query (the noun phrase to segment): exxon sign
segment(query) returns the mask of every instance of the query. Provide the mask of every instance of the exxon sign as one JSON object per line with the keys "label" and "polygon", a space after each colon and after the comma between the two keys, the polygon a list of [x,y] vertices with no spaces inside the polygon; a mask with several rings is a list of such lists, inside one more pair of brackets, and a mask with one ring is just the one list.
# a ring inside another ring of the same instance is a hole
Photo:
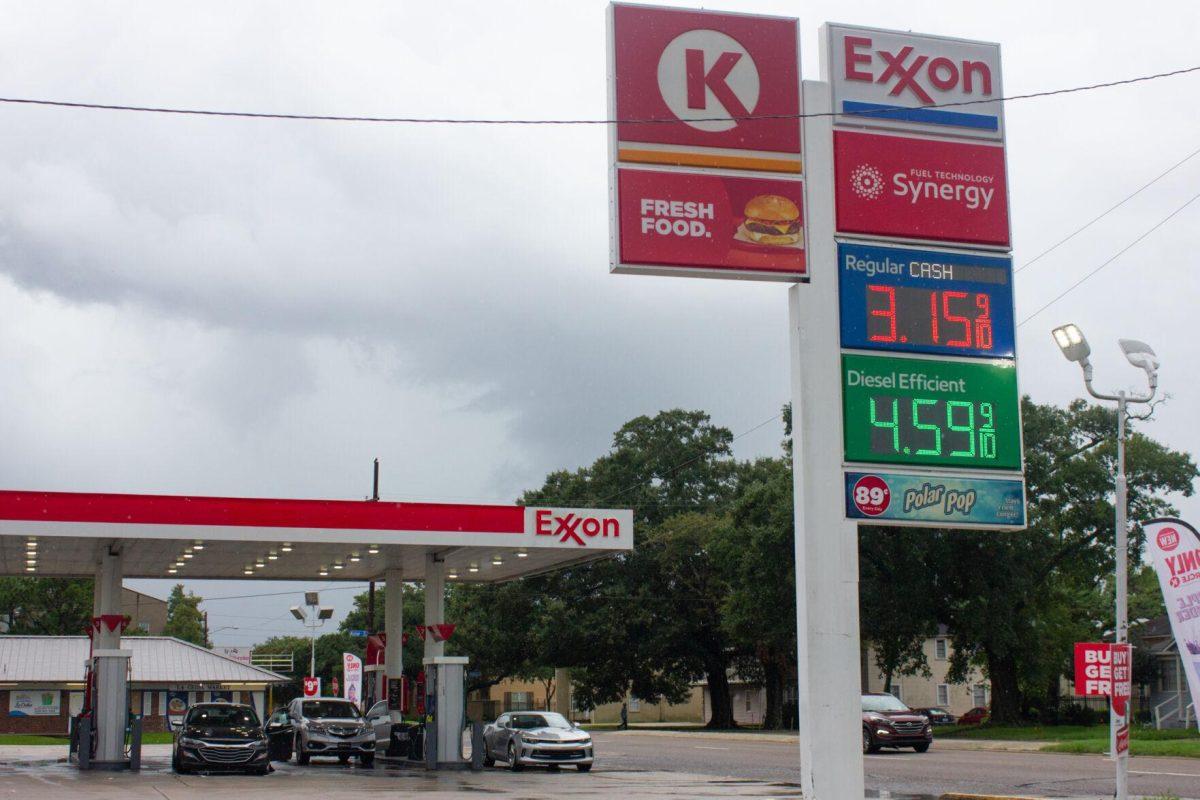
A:
{"label": "exxon sign", "polygon": [[835,112],[842,114],[835,121],[840,125],[866,126],[1003,140],[1003,116],[999,45],[988,43],[827,23],[821,36],[825,73],[831,79]]}

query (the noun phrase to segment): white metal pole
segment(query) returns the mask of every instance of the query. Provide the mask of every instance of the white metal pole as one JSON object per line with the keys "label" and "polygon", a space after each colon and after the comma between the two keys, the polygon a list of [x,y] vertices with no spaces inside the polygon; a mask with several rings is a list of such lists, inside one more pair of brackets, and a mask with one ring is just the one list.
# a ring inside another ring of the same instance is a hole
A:
{"label": "white metal pole", "polygon": [[[1123,391],[1118,394],[1118,419],[1115,530],[1116,598],[1115,642],[1119,645],[1128,642],[1128,610],[1127,587],[1128,580],[1127,533],[1127,484],[1125,464],[1126,395]],[[1127,800],[1128,794],[1127,776],[1128,762],[1127,754],[1118,754],[1116,746],[1116,736],[1118,729],[1126,724],[1130,710],[1127,703],[1124,716],[1118,718],[1114,708],[1110,713],[1110,733],[1113,756],[1116,762],[1116,800]]]}
{"label": "white metal pole", "polygon": [[[807,233],[806,251],[811,283],[792,286],[789,295],[792,379],[792,413],[797,625],[797,675],[801,792],[807,800],[844,800],[864,797],[858,604],[858,525],[845,520],[843,506],[844,491],[841,464],[841,374],[838,321],[836,244],[834,238],[832,124],[828,115],[804,120]],[[832,108],[828,82],[804,81],[805,112],[828,112]]]}

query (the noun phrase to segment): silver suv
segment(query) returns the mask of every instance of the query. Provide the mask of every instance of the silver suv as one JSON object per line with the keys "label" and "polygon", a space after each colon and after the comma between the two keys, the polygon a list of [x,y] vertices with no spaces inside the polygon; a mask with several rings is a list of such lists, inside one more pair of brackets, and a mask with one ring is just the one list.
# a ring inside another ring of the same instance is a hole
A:
{"label": "silver suv", "polygon": [[287,714],[293,726],[297,764],[306,765],[312,756],[333,756],[345,763],[355,756],[363,767],[373,765],[375,754],[375,732],[362,716],[356,705],[348,701],[335,698],[297,698],[289,704]]}

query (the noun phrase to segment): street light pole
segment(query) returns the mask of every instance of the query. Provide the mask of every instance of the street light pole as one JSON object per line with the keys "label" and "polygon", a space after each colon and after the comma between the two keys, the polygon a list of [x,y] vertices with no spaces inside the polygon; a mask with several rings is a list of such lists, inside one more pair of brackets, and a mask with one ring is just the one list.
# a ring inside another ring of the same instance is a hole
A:
{"label": "street light pole", "polygon": [[319,603],[319,594],[315,592],[305,592],[305,604],[311,612],[307,614],[301,606],[292,606],[289,612],[310,631],[310,669],[308,673],[308,677],[315,677],[315,634],[316,628],[323,626],[325,622],[333,616],[333,609],[328,607],[321,607]]}
{"label": "street light pole", "polygon": [[[1119,646],[1128,644],[1128,572],[1127,479],[1125,467],[1125,444],[1128,403],[1150,403],[1156,394],[1159,360],[1149,345],[1135,340],[1123,339],[1118,341],[1128,361],[1146,372],[1150,391],[1144,395],[1130,394],[1122,390],[1114,394],[1098,393],[1093,386],[1093,368],[1089,360],[1090,347],[1077,325],[1069,324],[1053,329],[1053,336],[1066,358],[1080,364],[1087,390],[1093,398],[1117,402],[1117,460],[1115,482],[1115,620],[1114,643]],[[1128,754],[1117,754],[1117,734],[1119,729],[1127,724],[1131,708],[1127,699],[1124,714],[1118,715],[1110,700],[1110,753],[1115,762],[1116,800],[1128,800]],[[1131,669],[1131,659],[1126,668]]]}

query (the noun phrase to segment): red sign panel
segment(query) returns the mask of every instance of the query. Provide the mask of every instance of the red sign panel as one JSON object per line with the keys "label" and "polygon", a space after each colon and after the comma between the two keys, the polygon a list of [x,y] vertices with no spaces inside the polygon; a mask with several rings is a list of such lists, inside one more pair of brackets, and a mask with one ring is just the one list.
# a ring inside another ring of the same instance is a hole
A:
{"label": "red sign panel", "polygon": [[303,677],[303,695],[306,697],[315,697],[320,695],[320,677]]}
{"label": "red sign panel", "polygon": [[1113,689],[1111,699],[1112,707],[1116,714],[1122,717],[1126,716],[1128,703],[1132,693],[1131,654],[1131,646],[1127,644],[1111,644],[1112,654],[1112,671]]}
{"label": "red sign panel", "polygon": [[1129,749],[1129,737],[1130,731],[1127,724],[1120,727],[1116,733],[1116,755],[1121,756],[1128,755]]}
{"label": "red sign panel", "polygon": [[722,175],[623,169],[617,175],[617,271],[646,271],[661,274],[677,272],[695,274],[726,273],[733,277],[749,276],[796,280],[805,275],[803,208],[803,183],[793,180],[733,177]]}
{"label": "red sign panel", "polygon": [[1112,689],[1112,661],[1111,646],[1106,643],[1075,643],[1075,692],[1079,695],[1089,695],[1110,696]]}
{"label": "red sign panel", "polygon": [[1004,151],[1001,146],[893,136],[844,131],[835,131],[835,182],[837,227],[840,232],[939,241],[1008,246],[1010,239]]}
{"label": "red sign panel", "polygon": [[[798,21],[794,19],[621,5],[611,7],[611,60],[613,104],[617,119],[618,161],[660,163],[800,172],[800,93]],[[772,119],[744,119],[760,115]],[[727,152],[704,151],[716,147]]]}

